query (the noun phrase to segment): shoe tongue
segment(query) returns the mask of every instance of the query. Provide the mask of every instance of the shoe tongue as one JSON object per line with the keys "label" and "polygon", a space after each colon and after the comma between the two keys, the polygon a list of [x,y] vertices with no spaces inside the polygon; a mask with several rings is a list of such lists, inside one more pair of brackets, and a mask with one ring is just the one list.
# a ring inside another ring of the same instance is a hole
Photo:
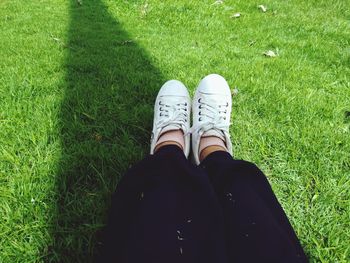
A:
{"label": "shoe tongue", "polygon": [[207,137],[214,136],[219,138],[223,140],[224,141],[226,141],[224,133],[220,130],[216,129],[211,129],[203,133],[202,137]]}
{"label": "shoe tongue", "polygon": [[178,130],[182,128],[178,125],[170,124],[172,125],[168,125],[162,129],[159,135],[159,136],[166,132],[176,130]]}

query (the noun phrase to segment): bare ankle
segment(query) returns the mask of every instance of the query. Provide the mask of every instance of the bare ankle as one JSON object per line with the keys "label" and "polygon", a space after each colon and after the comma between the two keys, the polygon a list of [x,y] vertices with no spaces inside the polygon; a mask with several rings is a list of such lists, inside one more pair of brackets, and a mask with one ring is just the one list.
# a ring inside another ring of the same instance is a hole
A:
{"label": "bare ankle", "polygon": [[209,154],[215,151],[226,151],[227,153],[227,150],[225,142],[221,138],[214,136],[208,136],[206,137],[201,137],[200,141],[199,150],[199,158],[200,162],[206,158]]}
{"label": "bare ankle", "polygon": [[175,145],[179,147],[183,150],[184,148],[184,133],[180,130],[172,130],[162,134],[159,138],[155,148],[154,152],[158,151],[161,147],[163,147],[167,145]]}
{"label": "bare ankle", "polygon": [[201,163],[208,155],[209,155],[214,152],[218,151],[222,151],[227,152],[227,149],[224,147],[217,145],[211,145],[213,146],[209,146],[203,149],[200,153],[199,159]]}

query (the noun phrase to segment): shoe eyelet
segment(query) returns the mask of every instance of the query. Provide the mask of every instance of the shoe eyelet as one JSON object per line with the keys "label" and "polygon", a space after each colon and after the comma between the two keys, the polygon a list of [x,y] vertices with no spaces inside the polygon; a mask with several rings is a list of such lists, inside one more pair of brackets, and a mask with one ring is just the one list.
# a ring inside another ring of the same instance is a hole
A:
{"label": "shoe eyelet", "polygon": [[202,109],[202,105],[199,105],[199,109]]}
{"label": "shoe eyelet", "polygon": [[201,103],[201,98],[199,98],[198,101],[198,103]]}
{"label": "shoe eyelet", "polygon": [[202,119],[201,116],[198,120],[199,121],[203,120]]}
{"label": "shoe eyelet", "polygon": [[187,106],[187,103],[185,103],[185,106]]}
{"label": "shoe eyelet", "polygon": [[162,105],[161,102],[162,101],[159,101],[159,105]]}
{"label": "shoe eyelet", "polygon": [[201,111],[199,111],[199,115],[201,115]]}
{"label": "shoe eyelet", "polygon": [[230,106],[229,105],[229,103],[227,101],[226,107]]}

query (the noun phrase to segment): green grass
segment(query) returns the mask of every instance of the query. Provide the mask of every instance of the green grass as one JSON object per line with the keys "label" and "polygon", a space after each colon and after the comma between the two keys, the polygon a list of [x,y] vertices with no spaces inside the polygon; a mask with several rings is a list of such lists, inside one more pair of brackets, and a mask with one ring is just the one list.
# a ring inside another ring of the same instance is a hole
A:
{"label": "green grass", "polygon": [[[65,0],[50,1],[1,0],[0,6],[0,262],[87,262],[92,254],[105,220],[109,199],[120,177],[130,165],[141,159],[148,151],[154,98],[161,84],[168,79],[180,79],[193,91],[201,78],[209,73],[216,72],[226,77],[232,88],[240,90],[234,99],[231,135],[234,142],[234,153],[236,157],[256,162],[267,175],[282,205],[285,209],[312,262],[350,262],[350,24],[350,7],[348,1],[280,1],[266,0],[267,12],[263,13],[256,7],[263,2],[226,0],[223,4],[213,5],[213,1],[164,1],[156,0],[142,1],[82,0],[82,2]],[[277,58],[268,58],[261,54],[269,49],[279,53]],[[229,18],[235,12],[241,12],[241,17],[237,19]]]}

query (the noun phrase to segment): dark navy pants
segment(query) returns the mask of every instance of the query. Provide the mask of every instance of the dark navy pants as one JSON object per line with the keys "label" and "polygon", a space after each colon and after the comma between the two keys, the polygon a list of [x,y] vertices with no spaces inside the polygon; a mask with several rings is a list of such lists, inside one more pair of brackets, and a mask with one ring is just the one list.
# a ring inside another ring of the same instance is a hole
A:
{"label": "dark navy pants", "polygon": [[308,262],[296,235],[275,196],[265,176],[254,164],[240,160],[234,160],[227,152],[213,152],[197,167],[191,164],[178,146],[164,146],[154,155],[147,157],[130,169],[120,182],[113,197],[109,217],[101,250],[97,262],[136,263],[224,263],[257,262],[261,263]]}

